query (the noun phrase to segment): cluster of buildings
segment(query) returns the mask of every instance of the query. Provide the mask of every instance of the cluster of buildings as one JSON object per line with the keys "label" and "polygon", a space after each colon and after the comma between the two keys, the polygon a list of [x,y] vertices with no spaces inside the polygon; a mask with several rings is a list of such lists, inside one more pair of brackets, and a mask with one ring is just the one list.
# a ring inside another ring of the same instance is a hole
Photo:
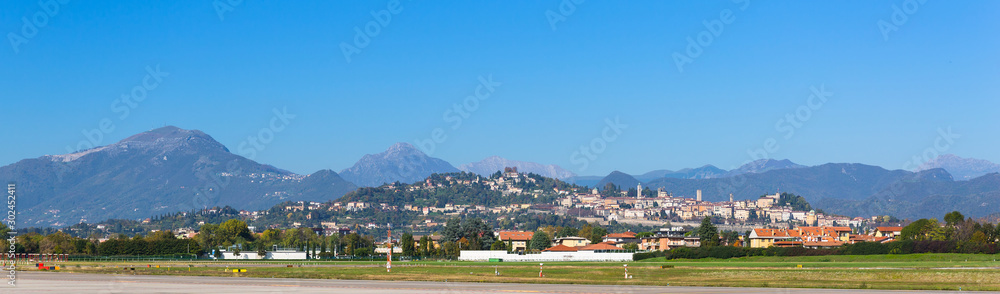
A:
{"label": "cluster of buildings", "polygon": [[852,229],[848,227],[800,227],[793,229],[754,229],[747,238],[751,248],[782,247],[802,247],[814,249],[834,248],[859,242],[890,242],[895,240],[901,235],[902,227],[877,227],[868,234],[854,234]]}
{"label": "cluster of buildings", "polygon": [[[635,232],[626,232],[624,233],[614,233],[603,236],[600,243],[592,244],[591,240],[586,238],[575,236],[557,237],[549,241],[548,247],[541,252],[570,252],[585,251],[608,252],[619,252],[627,250],[619,246],[626,244],[638,244],[640,239]],[[495,237],[508,245],[508,251],[515,252],[523,252],[528,250],[531,241],[534,236],[534,232],[512,231],[501,231],[494,233]]]}
{"label": "cluster of buildings", "polygon": [[[682,220],[697,220],[707,217],[717,217],[730,220],[734,223],[749,222],[779,224],[793,224],[827,226],[861,226],[866,220],[862,218],[852,218],[828,215],[811,211],[796,211],[780,202],[780,194],[766,195],[756,199],[735,201],[731,193],[729,201],[716,202],[702,201],[702,191],[698,189],[694,198],[676,197],[660,189],[651,197],[625,197],[624,191],[622,197],[602,197],[595,188],[591,193],[573,193],[559,199],[558,203],[562,209],[582,208],[591,210],[597,215],[609,220],[638,219],[659,220],[675,216]],[[637,191],[642,191],[642,185],[638,184]]]}
{"label": "cluster of buildings", "polygon": [[632,261],[633,251],[624,249],[620,245],[631,243],[638,243],[637,235],[631,232],[616,234],[603,235],[602,242],[594,244],[589,239],[575,236],[561,237],[549,240],[548,247],[540,252],[527,253],[531,240],[534,236],[534,232],[526,232],[508,231],[506,232],[495,232],[496,238],[508,244],[510,250],[464,250],[460,252],[459,260],[478,261],[607,261]]}

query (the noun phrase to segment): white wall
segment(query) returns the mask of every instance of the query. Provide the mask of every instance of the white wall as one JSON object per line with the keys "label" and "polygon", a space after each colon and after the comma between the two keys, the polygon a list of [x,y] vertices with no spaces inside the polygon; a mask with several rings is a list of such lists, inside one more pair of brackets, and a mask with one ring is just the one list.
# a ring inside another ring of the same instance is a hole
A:
{"label": "white wall", "polygon": [[[267,252],[265,257],[268,259],[297,260],[305,260],[307,256],[307,252],[295,251],[279,251],[277,252]],[[256,260],[260,258],[256,252],[241,252],[239,256],[234,255],[232,252],[222,252],[223,257],[219,259],[224,259],[231,260],[229,259],[242,260]]]}
{"label": "white wall", "polygon": [[633,253],[596,253],[592,251],[562,252],[543,252],[539,254],[524,254],[526,255],[511,254],[504,251],[500,251],[482,250],[478,251],[468,250],[464,250],[460,252],[459,260],[470,261],[487,261],[492,258],[499,258],[506,262],[527,261],[632,261]]}

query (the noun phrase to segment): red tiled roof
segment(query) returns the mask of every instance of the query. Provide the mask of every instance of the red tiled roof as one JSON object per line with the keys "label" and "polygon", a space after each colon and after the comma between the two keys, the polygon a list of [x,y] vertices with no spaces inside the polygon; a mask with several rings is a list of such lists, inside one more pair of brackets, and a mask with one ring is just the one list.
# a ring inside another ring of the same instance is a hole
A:
{"label": "red tiled roof", "polygon": [[623,233],[618,233],[608,234],[603,237],[605,238],[636,238],[636,233],[632,232],[627,232]]}
{"label": "red tiled roof", "polygon": [[812,247],[834,247],[841,246],[845,243],[844,242],[834,241],[813,241],[815,242],[805,241],[807,242],[803,242],[803,246]]}
{"label": "red tiled roof", "polygon": [[579,250],[584,251],[605,250],[623,250],[622,248],[607,244],[608,243],[601,242],[603,243],[594,244],[586,246],[579,248]]}
{"label": "red tiled roof", "polygon": [[851,234],[849,240],[853,242],[883,242],[889,239],[891,237],[885,236],[881,237],[877,237],[870,235],[859,235]]}
{"label": "red tiled roof", "polygon": [[797,230],[773,229],[754,229],[754,231],[758,237],[787,238],[801,237],[801,232]]}
{"label": "red tiled roof", "polygon": [[533,236],[535,232],[498,232],[500,240],[505,241],[529,241]]}
{"label": "red tiled roof", "polygon": [[878,231],[885,232],[894,232],[901,231],[903,227],[878,227],[876,228]]}
{"label": "red tiled roof", "polygon": [[575,247],[571,247],[560,244],[546,249],[542,251],[553,252],[575,252],[579,250]]}

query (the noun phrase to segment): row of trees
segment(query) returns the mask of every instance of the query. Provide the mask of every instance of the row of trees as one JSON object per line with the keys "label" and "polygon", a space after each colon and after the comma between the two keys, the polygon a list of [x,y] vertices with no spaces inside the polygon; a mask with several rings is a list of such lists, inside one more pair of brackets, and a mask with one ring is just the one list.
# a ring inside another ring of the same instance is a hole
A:
{"label": "row of trees", "polygon": [[969,243],[976,245],[995,244],[1000,240],[1000,227],[988,222],[981,223],[976,221],[971,218],[967,218],[958,211],[953,211],[944,216],[945,224],[940,224],[937,219],[920,219],[911,223],[902,229],[900,239],[904,240],[923,241],[951,241],[964,244]]}
{"label": "row of trees", "polygon": [[[96,237],[86,238],[78,238],[59,231],[46,235],[35,233],[29,233],[18,236],[14,252],[22,253],[60,254],[81,255],[102,255],[107,256],[130,255],[164,255],[187,254],[200,254],[203,250],[202,246],[193,240],[177,239],[170,231],[158,231],[147,236],[137,235],[131,238],[118,234],[103,242],[99,242]],[[10,247],[7,238],[8,228],[0,223],[0,236],[4,239],[0,242],[4,249]]]}

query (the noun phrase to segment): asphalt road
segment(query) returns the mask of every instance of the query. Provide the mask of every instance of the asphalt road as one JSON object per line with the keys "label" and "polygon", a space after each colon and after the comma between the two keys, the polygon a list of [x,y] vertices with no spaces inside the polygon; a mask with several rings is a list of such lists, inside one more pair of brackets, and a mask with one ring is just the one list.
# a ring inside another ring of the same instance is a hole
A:
{"label": "asphalt road", "polygon": [[17,286],[12,288],[0,288],[1,293],[344,293],[357,294],[380,293],[566,293],[574,294],[583,293],[819,293],[943,293],[939,292],[846,290],[812,289],[734,288],[710,287],[665,287],[643,286],[590,285],[532,284],[416,282],[406,281],[336,280],[290,279],[177,276],[149,276],[57,273],[48,272],[22,272],[17,274]]}

